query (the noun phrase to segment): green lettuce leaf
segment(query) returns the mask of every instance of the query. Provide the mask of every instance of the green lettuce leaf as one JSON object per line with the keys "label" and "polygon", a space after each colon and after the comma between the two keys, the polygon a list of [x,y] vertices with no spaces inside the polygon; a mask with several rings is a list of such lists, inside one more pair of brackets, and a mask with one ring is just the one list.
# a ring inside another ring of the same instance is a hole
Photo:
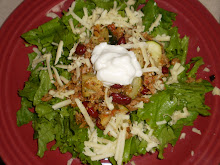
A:
{"label": "green lettuce leaf", "polygon": [[158,127],[160,128],[154,132],[154,134],[160,142],[160,144],[158,148],[159,154],[158,153],[158,158],[163,159],[164,157],[163,158],[164,148],[166,148],[168,144],[168,143],[172,143],[171,144],[178,139],[178,136],[175,136],[174,130],[168,125],[163,125]]}
{"label": "green lettuce leaf", "polygon": [[188,48],[189,38],[187,37],[186,36],[181,39],[179,33],[178,34],[178,29],[177,27],[173,27],[169,32],[168,34],[171,36],[170,42],[168,46],[168,47],[165,48],[166,53],[168,58],[171,60],[174,58],[176,58],[180,59],[181,63],[181,65],[184,65],[186,61],[187,51],[188,53]]}
{"label": "green lettuce leaf", "polygon": [[[95,3],[96,7],[102,8],[108,10],[109,10],[114,7],[114,1],[110,0],[90,0]],[[119,10],[124,10],[127,5],[126,6],[125,0],[116,0],[117,4],[117,7],[120,7]]]}
{"label": "green lettuce leaf", "polygon": [[193,63],[194,64],[192,68],[191,69],[187,74],[188,77],[196,78],[196,74],[200,66],[204,64],[203,58],[198,56],[199,57],[196,57],[192,58],[189,64],[189,65]]}
{"label": "green lettuce leaf", "polygon": [[19,90],[19,96],[24,97],[26,97],[29,101],[33,101],[34,100],[34,96],[35,96],[37,89],[38,91],[39,86],[39,82],[37,81],[27,81],[25,84],[25,88],[24,86],[23,90]]}
{"label": "green lettuce leaf", "polygon": [[40,103],[41,102],[41,98],[52,88],[52,85],[48,72],[43,70],[39,72],[41,73],[40,74],[39,76],[40,80],[40,84],[38,89],[37,90],[35,95],[34,96],[33,104],[36,105]]}
{"label": "green lettuce leaf", "polygon": [[[150,102],[144,105],[144,108],[138,109],[137,113],[131,113],[132,118],[131,119],[136,121],[140,119],[145,121],[154,131],[153,135],[160,141],[160,145],[157,148],[159,152],[158,158],[163,159],[163,153],[168,144],[172,144],[174,146],[180,135],[183,126],[193,125],[194,120],[196,119],[199,114],[205,116],[209,116],[210,114],[208,106],[204,104],[205,98],[205,93],[212,91],[213,87],[208,81],[203,80],[202,82],[198,83],[179,83],[167,85],[165,90],[153,95],[150,99]],[[182,110],[185,106],[186,107],[190,115],[186,118],[179,119],[174,125],[169,125],[169,122],[171,119],[172,114],[176,111]],[[156,122],[165,120],[168,122],[162,125],[157,125]]]}
{"label": "green lettuce leaf", "polygon": [[50,113],[54,111],[51,105],[44,103],[43,103],[36,105],[36,106],[35,110],[39,118],[40,117],[45,116],[45,115]]}
{"label": "green lettuce leaf", "polygon": [[38,150],[37,154],[39,157],[43,157],[44,153],[47,149],[47,144],[55,139],[54,130],[54,124],[51,122],[42,122],[44,123],[39,123],[38,127],[41,128],[38,131]]}
{"label": "green lettuce leaf", "polygon": [[17,119],[17,126],[19,126],[19,127],[30,122],[30,121],[34,120],[36,116],[35,117],[35,113],[33,113],[28,109],[34,107],[32,106],[32,102],[28,101],[25,97],[22,97],[21,102],[21,108],[17,111],[16,115]]}
{"label": "green lettuce leaf", "polygon": [[29,54],[28,53],[29,63],[27,70],[30,71],[32,70],[32,63],[35,58],[36,58],[37,54],[37,53],[34,52]]}
{"label": "green lettuce leaf", "polygon": [[41,66],[43,65],[39,63],[34,70],[32,70],[31,74],[28,80],[28,81],[25,82],[25,86],[24,86],[23,90],[19,90],[18,92],[19,96],[27,98],[29,101],[33,101],[37,90],[38,90],[40,83],[39,75],[39,71],[36,70]]}
{"label": "green lettuce leaf", "polygon": [[203,80],[202,82],[198,83],[180,83],[172,84],[168,86],[166,86],[167,90],[171,90],[175,91],[173,93],[178,100],[178,104],[177,108],[180,109],[182,109],[186,106],[188,110],[193,111],[195,111],[204,116],[209,116],[210,114],[211,113],[207,110],[211,109],[206,105],[204,104],[205,98],[205,93],[209,92],[213,90],[213,86],[207,81]]}
{"label": "green lettuce leaf", "polygon": [[174,96],[171,90],[169,91],[163,91],[159,93],[154,95],[150,98],[150,102],[146,104],[144,104],[144,108],[138,110],[137,115],[141,120],[146,120],[149,125],[152,129],[156,129],[158,127],[156,123],[156,122],[164,120],[164,115],[166,115],[171,116],[175,110],[177,105],[178,101]]}
{"label": "green lettuce leaf", "polygon": [[[154,0],[149,0],[143,8],[141,9],[144,14],[143,21],[143,25],[145,25],[145,31],[148,31],[152,23],[154,23],[159,14],[162,14],[161,22],[159,26],[157,28],[161,27],[165,29],[170,29],[172,27],[173,23],[174,19],[175,21],[176,14],[172,12],[167,11],[161,8],[159,8]],[[156,29],[155,27],[154,31]]]}
{"label": "green lettuce leaf", "polygon": [[23,34],[22,33],[22,38],[27,41],[27,42],[31,44],[36,45],[39,47],[41,47],[45,44],[50,43],[52,43],[57,31],[59,31],[63,29],[61,24],[60,23],[59,18],[56,18],[40,26],[36,29],[31,30]]}

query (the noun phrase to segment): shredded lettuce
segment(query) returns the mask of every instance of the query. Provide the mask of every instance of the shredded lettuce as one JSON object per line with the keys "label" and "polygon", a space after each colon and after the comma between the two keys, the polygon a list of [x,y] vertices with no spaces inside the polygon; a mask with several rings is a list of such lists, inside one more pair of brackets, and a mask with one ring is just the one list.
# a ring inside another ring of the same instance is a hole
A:
{"label": "shredded lettuce", "polygon": [[181,39],[179,33],[178,34],[178,29],[177,27],[173,27],[169,32],[168,34],[171,36],[170,42],[169,44],[165,49],[167,57],[171,60],[171,59],[176,58],[180,59],[182,65],[184,65],[186,61],[186,58],[188,50],[188,46],[189,38],[187,37],[186,36]]}
{"label": "shredded lettuce", "polygon": [[145,25],[145,31],[148,31],[152,23],[154,23],[159,14],[162,14],[161,22],[159,26],[156,28],[163,27],[161,28],[169,30],[173,24],[174,19],[175,21],[176,14],[172,12],[167,11],[161,8],[159,8],[154,0],[149,0],[143,8],[141,9],[145,16],[144,16],[142,20],[143,20],[143,25]]}
{"label": "shredded lettuce", "polygon": [[40,72],[39,76],[40,82],[39,87],[36,92],[34,96],[33,105],[36,105],[40,103],[41,102],[41,98],[46,94],[47,94],[50,89],[52,88],[52,85],[48,72],[43,70],[41,71]]}
{"label": "shredded lettuce", "polygon": [[[151,128],[155,130],[153,134],[157,137],[160,142],[159,148],[158,149],[159,153],[158,157],[163,160],[163,152],[168,143],[175,145],[175,144],[179,137],[183,126],[193,125],[194,120],[196,119],[199,114],[205,116],[209,116],[210,114],[208,106],[204,104],[205,94],[213,89],[210,83],[206,81],[203,81],[199,83],[178,83],[166,86],[166,90],[154,95],[150,98],[150,103],[144,105],[144,108],[137,111],[137,117],[143,121],[144,120]],[[176,124],[172,125],[168,124],[171,119],[172,114],[176,111],[183,109],[185,107],[189,110],[190,115],[186,118],[179,119]],[[157,125],[155,122],[167,120],[167,124],[161,125]],[[132,115],[135,116],[135,114]],[[132,118],[135,119],[135,117]]]}
{"label": "shredded lettuce", "polygon": [[36,115],[36,114],[31,112],[29,109],[30,108],[34,107],[33,106],[31,101],[29,101],[24,97],[22,97],[21,102],[21,107],[19,111],[17,111],[17,124],[19,127],[30,122],[31,121],[35,119]]}

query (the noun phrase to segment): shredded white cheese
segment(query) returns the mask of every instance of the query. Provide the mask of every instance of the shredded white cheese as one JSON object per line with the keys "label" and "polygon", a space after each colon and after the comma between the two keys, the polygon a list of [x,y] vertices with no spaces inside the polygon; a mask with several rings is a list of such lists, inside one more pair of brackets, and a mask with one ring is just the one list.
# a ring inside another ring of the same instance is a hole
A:
{"label": "shredded white cheese", "polygon": [[197,50],[197,52],[200,52],[200,47],[198,45]]}
{"label": "shredded white cheese", "polygon": [[193,129],[192,127],[192,132],[196,133],[200,135],[201,135],[201,131],[194,127]]}
{"label": "shredded white cheese", "polygon": [[50,43],[55,46],[58,46],[59,44],[54,42]]}
{"label": "shredded white cheese", "polygon": [[91,27],[91,25],[87,24],[88,23],[84,21],[71,10],[69,10],[69,13],[67,15],[71,14],[74,19],[75,19],[81,24],[88,29],[92,28]]}
{"label": "shredded white cheese", "polygon": [[46,60],[43,56],[39,55],[37,55],[32,62],[32,69],[34,69],[37,65],[37,64]]}
{"label": "shredded white cheese", "polygon": [[50,90],[49,93],[51,95],[54,97],[61,98],[59,99],[69,98],[69,96],[74,94],[76,92],[73,90],[65,90],[64,92],[60,91],[58,91]]}
{"label": "shredded white cheese", "polygon": [[74,159],[75,158],[71,158],[67,161],[67,165],[71,165]]}
{"label": "shredded white cheese", "polygon": [[41,55],[41,53],[38,48],[34,47],[33,48],[32,50],[38,55]]}
{"label": "shredded white cheese", "polygon": [[56,65],[58,63],[59,59],[60,58],[63,51],[63,44],[64,44],[62,40],[59,42],[59,43],[56,55],[56,57],[54,65]]}
{"label": "shredded white cheese", "polygon": [[144,104],[143,101],[141,101],[134,106],[136,108],[144,108]]}
{"label": "shredded white cheese", "polygon": [[35,71],[47,70],[47,67],[40,67]]}
{"label": "shredded white cheese", "polygon": [[68,105],[72,103],[73,102],[69,99],[64,101],[63,101],[53,105],[52,107],[55,111],[56,110],[63,107]]}
{"label": "shredded white cheese", "polygon": [[130,6],[135,4],[135,0],[128,0],[126,4],[128,5],[126,6]]}
{"label": "shredded white cheese", "polygon": [[186,135],[186,133],[181,133],[180,138],[181,139],[185,139]]}
{"label": "shredded white cheese", "polygon": [[122,164],[123,155],[124,151],[125,142],[126,134],[126,127],[122,127],[124,128],[120,131],[118,139],[116,148],[115,155],[114,157],[117,162],[118,165]]}
{"label": "shredded white cheese", "polygon": [[[131,128],[130,126],[131,133],[134,135],[138,135],[139,138],[143,139],[148,142],[147,148],[145,149],[149,152],[150,150],[151,152],[153,148],[158,146],[159,142],[157,138],[156,140],[156,137],[152,136],[152,134],[153,130],[150,129],[148,125],[144,126],[143,123],[139,123],[139,124],[135,122],[135,124],[134,122]],[[145,134],[144,131],[146,128],[150,130],[150,133],[149,134]]]}
{"label": "shredded white cheese", "polygon": [[66,84],[70,83],[69,82],[69,80],[62,76],[60,76],[60,78],[62,81],[63,82]]}
{"label": "shredded white cheese", "polygon": [[54,19],[55,18],[59,17],[56,13],[52,12],[47,12],[46,16]]}
{"label": "shredded white cheese", "polygon": [[154,66],[155,67],[151,67],[143,68],[142,71],[145,72],[154,72],[159,73],[160,71],[160,69]]}
{"label": "shredded white cheese", "polygon": [[116,114],[116,116],[112,117],[105,129],[104,132],[105,136],[108,132],[109,133],[114,137],[118,137],[119,131],[118,131],[121,126],[128,121],[130,117],[129,115],[121,114]]}
{"label": "shredded white cheese", "polygon": [[163,82],[164,81],[158,80],[157,79],[153,85],[156,89],[160,91],[165,89],[165,86]]}
{"label": "shredded white cheese", "polygon": [[213,95],[217,95],[220,96],[220,89],[219,88],[215,86],[212,92]]}
{"label": "shredded white cheese", "polygon": [[91,130],[93,130],[95,126],[86,109],[82,103],[77,97],[75,100],[75,101],[77,105],[84,117]]}
{"label": "shredded white cheese", "polygon": [[183,109],[183,112],[179,111],[176,111],[172,114],[171,118],[172,120],[168,123],[171,125],[177,124],[176,123],[179,119],[186,118],[190,115],[190,114],[185,106]]}
{"label": "shredded white cheese", "polygon": [[156,123],[158,126],[161,125],[166,124],[168,122],[165,120],[161,121],[157,121]]}
{"label": "shredded white cheese", "polygon": [[34,69],[37,65],[39,63],[45,60],[45,57],[44,59],[41,53],[38,48],[34,47],[33,50],[37,55],[33,60],[32,63],[32,69]]}
{"label": "shredded white cheese", "polygon": [[46,50],[48,49],[44,48],[43,47],[42,52],[46,52]]}
{"label": "shredded white cheese", "polygon": [[130,165],[136,165],[134,161],[129,162],[132,164]]}
{"label": "shredded white cheese", "polygon": [[54,72],[57,82],[59,85],[60,86],[61,86],[62,88],[63,84],[61,80],[60,77],[56,68],[52,66],[52,68]]}
{"label": "shredded white cheese", "polygon": [[105,100],[104,100],[109,110],[113,110],[114,109],[114,105],[112,103],[112,97],[108,97],[108,89],[110,88],[106,87],[105,90],[105,98],[104,96]]}
{"label": "shredded white cheese", "polygon": [[206,67],[202,70],[205,72],[210,72],[210,69]]}
{"label": "shredded white cheese", "polygon": [[77,57],[73,56],[75,57],[68,57],[69,60],[73,60],[73,62],[69,65],[56,65],[57,68],[67,69],[68,71],[69,72],[75,69],[76,69],[77,79],[80,77],[80,68],[82,64],[86,64],[88,67],[89,68],[92,66],[89,59],[87,58],[81,57]]}
{"label": "shredded white cheese", "polygon": [[46,60],[46,61],[48,72],[50,79],[51,80],[53,80],[53,77],[50,65],[51,56],[53,55],[50,54],[44,54],[43,56]]}
{"label": "shredded white cheese", "polygon": [[194,151],[191,151],[191,156],[194,156]]}
{"label": "shredded white cheese", "polygon": [[159,14],[154,23],[152,23],[149,29],[149,32],[152,32],[154,28],[160,25],[160,21],[162,17],[162,14]]}
{"label": "shredded white cheese", "polygon": [[153,39],[157,41],[163,42],[164,41],[170,41],[171,36],[167,36],[164,34],[162,35],[158,35],[154,38]]}
{"label": "shredded white cheese", "polygon": [[145,70],[144,69],[148,67],[147,66],[150,64],[149,55],[150,57],[149,52],[148,54],[146,49],[148,46],[145,41],[145,44],[140,43],[140,45],[139,43],[142,52],[143,58],[144,56],[145,65],[144,66],[143,72],[145,72]]}
{"label": "shredded white cheese", "polygon": [[165,83],[168,84],[178,83],[178,81],[177,77],[180,73],[184,71],[185,69],[180,63],[176,63],[172,69],[170,69],[171,77],[170,76],[167,82]]}
{"label": "shredded white cheese", "polygon": [[[91,157],[91,160],[95,161],[96,160],[100,160],[109,157],[117,157],[116,162],[120,161],[120,158],[122,161],[122,158],[121,153],[116,153],[116,147],[119,145],[120,150],[122,150],[122,155],[123,153],[124,147],[121,148],[120,146],[123,146],[123,140],[125,143],[125,135],[122,135],[124,136],[124,140],[123,138],[118,138],[114,141],[111,141],[97,136],[97,130],[92,131],[88,130],[89,137],[89,141],[85,141],[84,144],[85,145],[83,153],[86,155]],[[126,134],[126,131],[125,132]]]}
{"label": "shredded white cheese", "polygon": [[72,49],[70,50],[69,57],[73,57],[72,56],[75,52],[78,45],[78,43],[75,43]]}

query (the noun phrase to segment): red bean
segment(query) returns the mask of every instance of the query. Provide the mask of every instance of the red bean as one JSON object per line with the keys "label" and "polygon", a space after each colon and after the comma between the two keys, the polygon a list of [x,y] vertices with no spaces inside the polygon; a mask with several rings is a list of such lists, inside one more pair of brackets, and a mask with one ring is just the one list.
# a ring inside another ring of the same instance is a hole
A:
{"label": "red bean", "polygon": [[87,111],[90,116],[94,118],[98,118],[98,111],[95,111],[93,107],[89,107],[91,108],[87,108]]}
{"label": "red bean", "polygon": [[89,101],[85,101],[81,103],[83,104],[86,109],[88,106]]}
{"label": "red bean", "polygon": [[84,101],[83,104],[85,108],[86,108],[89,115],[94,118],[98,118],[98,111],[95,111],[93,107],[88,107],[88,105],[89,101]]}
{"label": "red bean", "polygon": [[122,44],[126,44],[126,41],[124,36],[120,37],[117,44],[119,45]]}
{"label": "red bean", "polygon": [[117,84],[113,84],[115,85],[110,86],[115,89],[119,89],[123,87],[123,85]]}
{"label": "red bean", "polygon": [[112,101],[119,104],[124,105],[126,105],[130,103],[131,102],[131,98],[122,94],[118,93],[112,93],[111,96],[113,97]]}
{"label": "red bean", "polygon": [[86,51],[86,49],[85,45],[81,44],[78,44],[77,48],[76,49],[75,53],[79,55],[83,55]]}
{"label": "red bean", "polygon": [[168,74],[169,73],[169,69],[165,66],[163,66],[162,69],[162,73],[164,74]]}
{"label": "red bean", "polygon": [[147,92],[151,91],[147,88],[145,86],[144,88],[141,92],[141,94],[145,95],[149,93]]}

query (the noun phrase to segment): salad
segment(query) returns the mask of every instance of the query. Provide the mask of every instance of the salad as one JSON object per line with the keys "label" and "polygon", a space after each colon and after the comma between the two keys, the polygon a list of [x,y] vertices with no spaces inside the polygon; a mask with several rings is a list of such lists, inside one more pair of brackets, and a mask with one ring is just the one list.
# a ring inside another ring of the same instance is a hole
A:
{"label": "salad", "polygon": [[[181,134],[183,126],[191,126],[199,115],[210,116],[210,108],[204,104],[205,94],[213,90],[211,83],[205,80],[196,78],[197,69],[204,64],[202,57],[194,57],[186,64],[189,39],[186,35],[181,39],[177,27],[173,26],[176,14],[158,7],[154,0],[145,1],[123,0],[124,1],[76,0],[72,4],[68,11],[64,11],[61,19],[54,14],[49,14],[55,18],[39,27],[25,33],[21,36],[26,42],[27,47],[35,45],[34,52],[28,55],[30,63],[27,70],[31,72],[30,76],[23,89],[18,91],[21,101],[21,108],[17,113],[17,125],[21,126],[32,121],[32,126],[34,130],[34,137],[38,142],[38,156],[43,157],[49,142],[55,141],[55,145],[51,146],[51,150],[59,149],[61,153],[70,152],[74,158],[78,157],[83,164],[100,164],[100,160],[108,158],[111,163],[120,165],[129,162],[134,156],[158,152],[158,159],[164,159],[163,153],[168,144],[175,145]],[[34,112],[30,112],[30,108],[34,108]]]}

